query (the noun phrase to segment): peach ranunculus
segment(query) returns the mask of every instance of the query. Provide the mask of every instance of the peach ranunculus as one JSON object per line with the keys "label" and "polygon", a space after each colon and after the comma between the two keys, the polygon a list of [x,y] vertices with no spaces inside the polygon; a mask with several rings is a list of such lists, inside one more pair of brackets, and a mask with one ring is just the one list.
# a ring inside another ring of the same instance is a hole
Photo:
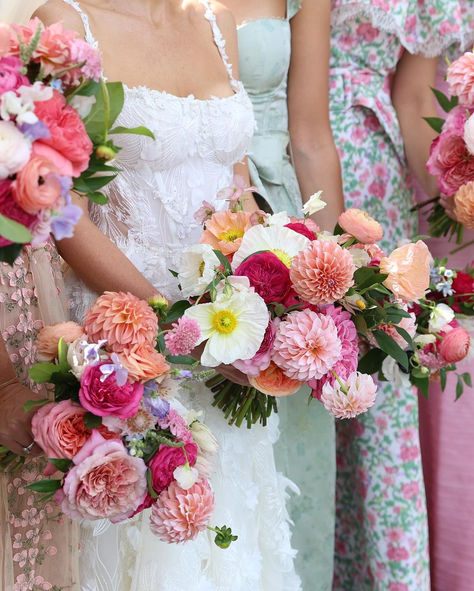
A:
{"label": "peach ranunculus", "polygon": [[248,212],[243,211],[231,212],[230,210],[218,211],[212,215],[211,219],[206,222],[206,228],[203,232],[200,242],[210,244],[213,248],[222,251],[226,256],[237,251],[241,244],[242,238],[247,230],[252,227],[250,219],[252,215]]}
{"label": "peach ranunculus", "polygon": [[355,238],[361,243],[366,244],[373,244],[381,240],[383,236],[383,230],[381,225],[364,211],[356,208],[351,208],[342,213],[339,217],[338,222],[340,227],[346,232]]}
{"label": "peach ranunculus", "polygon": [[118,292],[106,292],[99,297],[86,314],[84,322],[84,329],[92,341],[107,340],[107,350],[119,353],[127,347],[145,344],[153,345],[154,340],[158,333],[158,319],[150,306],[144,301],[130,293]]}
{"label": "peach ranunculus", "polygon": [[84,331],[78,323],[71,321],[67,321],[47,326],[41,329],[38,335],[36,343],[38,354],[38,361],[43,362],[52,361],[58,356],[58,343],[62,337],[67,345],[71,344],[77,339],[81,339],[84,335]]}
{"label": "peach ranunculus", "polygon": [[58,403],[52,402],[43,406],[37,411],[32,420],[31,427],[35,442],[41,447],[47,457],[72,459],[83,447],[90,435],[90,431],[86,427],[84,423],[84,416],[87,410],[70,400],[64,400]]}
{"label": "peach ranunculus", "polygon": [[151,380],[164,374],[170,369],[166,361],[164,356],[159,353],[148,343],[127,347],[119,354],[119,358],[124,367],[128,370],[130,378],[136,381],[146,381]]}
{"label": "peach ranunculus", "polygon": [[457,363],[466,358],[469,352],[471,342],[469,333],[463,328],[458,326],[445,334],[438,346],[439,352],[445,361],[449,363]]}
{"label": "peach ranunculus", "polygon": [[50,161],[41,156],[33,156],[22,170],[18,174],[16,179],[12,184],[12,188],[13,196],[16,201],[27,213],[34,214],[38,213],[41,209],[54,207],[57,203],[61,195],[62,190],[61,183],[57,175],[58,171]]}
{"label": "peach ranunculus", "polygon": [[464,226],[469,229],[474,229],[474,181],[470,181],[470,182],[460,187],[454,197],[454,214],[457,220]]}
{"label": "peach ranunculus", "polygon": [[277,397],[292,395],[301,388],[302,384],[299,380],[295,380],[286,376],[282,369],[272,361],[267,369],[263,370],[257,377],[249,377],[249,381],[251,385],[264,394]]}
{"label": "peach ranunculus", "polygon": [[425,243],[419,240],[415,243],[410,243],[394,250],[389,256],[382,259],[380,263],[380,272],[388,275],[387,279],[384,281],[384,285],[393,292],[395,296],[407,301],[412,301],[423,297],[429,286],[430,278],[430,267],[431,255]]}

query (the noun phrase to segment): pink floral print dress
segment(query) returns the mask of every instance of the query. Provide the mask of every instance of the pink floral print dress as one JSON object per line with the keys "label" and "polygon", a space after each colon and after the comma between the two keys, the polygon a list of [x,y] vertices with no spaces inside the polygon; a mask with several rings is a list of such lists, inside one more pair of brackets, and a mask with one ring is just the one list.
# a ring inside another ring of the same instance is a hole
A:
{"label": "pink floral print dress", "polygon": [[[61,514],[55,502],[39,502],[39,495],[27,489],[27,485],[41,479],[45,463],[43,459],[32,458],[26,461],[22,469],[0,473],[0,591],[77,591],[79,587],[77,562],[79,549],[77,525]],[[29,380],[28,371],[36,357],[35,342],[38,330],[46,323],[58,322],[66,319],[66,307],[62,299],[62,281],[58,255],[51,245],[44,248],[33,249],[26,247],[13,267],[0,262],[0,332],[18,376],[31,389],[38,388]]]}
{"label": "pink floral print dress", "polygon": [[[412,237],[417,234],[417,215],[409,212],[414,200],[412,184],[407,168],[402,137],[395,110],[391,102],[390,87],[398,62],[404,51],[432,56],[439,55],[452,44],[465,45],[470,37],[469,26],[474,27],[472,16],[472,1],[436,0],[333,0],[330,87],[331,120],[335,139],[341,158],[346,206],[362,208],[384,225],[383,247],[393,249],[400,240]],[[337,516],[334,589],[342,591],[429,591],[429,570],[427,520],[418,431],[418,409],[416,393],[410,388],[401,390],[387,383],[379,388],[377,405],[357,420],[337,423],[337,463],[336,512]],[[473,23],[467,27],[470,12]]]}

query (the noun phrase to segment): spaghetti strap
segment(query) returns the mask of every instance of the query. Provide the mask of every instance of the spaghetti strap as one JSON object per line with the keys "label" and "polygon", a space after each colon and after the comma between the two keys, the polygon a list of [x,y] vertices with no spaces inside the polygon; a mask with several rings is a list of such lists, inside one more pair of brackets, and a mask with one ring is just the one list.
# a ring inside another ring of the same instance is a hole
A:
{"label": "spaghetti strap", "polygon": [[231,64],[229,61],[225,48],[226,42],[217,23],[216,16],[209,4],[208,0],[199,0],[205,9],[205,17],[209,22],[212,30],[214,42],[218,49],[225,67],[227,71],[233,92],[239,92],[241,89],[241,83],[234,78]]}
{"label": "spaghetti strap", "polygon": [[67,4],[77,11],[81,18],[85,31],[85,38],[87,42],[96,49],[99,49],[97,40],[94,37],[91,30],[88,16],[81,8],[79,4],[76,0],[62,0]]}

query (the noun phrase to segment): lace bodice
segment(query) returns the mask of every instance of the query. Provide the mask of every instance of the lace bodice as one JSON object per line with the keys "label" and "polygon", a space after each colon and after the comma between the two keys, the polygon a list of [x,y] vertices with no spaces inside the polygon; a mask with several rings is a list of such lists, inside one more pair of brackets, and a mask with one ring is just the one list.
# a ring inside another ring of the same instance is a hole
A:
{"label": "lace bodice", "polygon": [[[226,207],[225,202],[216,201],[217,192],[231,183],[234,164],[245,156],[255,126],[251,104],[240,82],[235,80],[225,50],[225,42],[218,27],[215,15],[205,0],[200,0],[205,9],[205,18],[209,21],[215,43],[226,67],[234,94],[224,98],[212,97],[207,100],[196,99],[193,95],[182,97],[144,87],[125,88],[126,96],[124,108],[115,124],[128,127],[147,126],[154,134],[156,139],[133,135],[117,136],[116,142],[122,149],[119,154],[119,165],[122,170],[117,179],[105,188],[110,202],[104,206],[91,205],[90,214],[93,221],[127,256],[154,285],[171,300],[180,298],[177,284],[168,269],[176,269],[182,247],[199,241],[201,229],[193,216],[204,200],[214,204],[217,210]],[[81,317],[91,302],[85,295],[85,287],[74,280],[70,284],[73,308],[77,317]],[[90,30],[87,15],[81,12],[88,42],[97,46]],[[72,0],[64,1],[80,11],[78,3]]]}

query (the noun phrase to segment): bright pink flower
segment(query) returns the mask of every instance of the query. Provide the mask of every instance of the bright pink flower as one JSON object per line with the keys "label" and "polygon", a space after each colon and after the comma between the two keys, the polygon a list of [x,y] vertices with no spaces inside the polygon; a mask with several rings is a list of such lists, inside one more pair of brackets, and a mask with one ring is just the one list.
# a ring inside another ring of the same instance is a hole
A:
{"label": "bright pink flower", "polygon": [[463,327],[457,327],[442,335],[443,339],[438,345],[438,349],[440,354],[444,360],[449,363],[457,363],[466,358],[469,352],[470,344],[470,335]]}
{"label": "bright pink flower", "polygon": [[383,230],[381,225],[364,211],[359,209],[351,208],[342,213],[339,217],[338,222],[340,227],[346,232],[357,239],[360,242],[364,244],[373,244],[381,240],[383,236]]}
{"label": "bright pink flower", "polygon": [[463,137],[465,124],[468,118],[468,113],[465,107],[458,105],[451,110],[448,114],[442,128],[442,134],[452,134],[459,137]]}
{"label": "bright pink flower", "polygon": [[119,386],[116,381],[114,373],[110,375],[104,380],[101,368],[105,363],[101,363],[94,366],[88,366],[84,372],[81,379],[81,386],[79,392],[79,398],[82,406],[92,413],[98,416],[107,416],[112,415],[124,419],[129,418],[135,414],[138,410],[139,404],[143,396],[144,386],[138,382],[131,383],[127,381],[124,386]]}
{"label": "bright pink flower", "polygon": [[187,490],[181,489],[174,481],[166,491],[162,492],[153,507],[150,522],[150,530],[163,541],[170,543],[180,543],[194,539],[200,532],[206,529],[214,509],[214,495],[210,486],[206,480],[201,480]]}
{"label": "bright pink flower", "polygon": [[274,254],[270,252],[261,252],[250,256],[235,269],[234,275],[248,277],[251,286],[262,298],[266,304],[274,302],[282,302],[287,296],[291,288],[290,276],[288,267]]}
{"label": "bright pink flower", "polygon": [[[36,217],[29,214],[20,207],[13,198],[11,187],[11,181],[6,179],[4,180],[0,180],[0,213],[9,219],[16,221],[28,228],[31,229],[36,221]],[[11,244],[11,242],[0,236],[0,247],[1,247]]]}
{"label": "bright pink flower", "polygon": [[474,107],[474,52],[467,52],[450,65],[447,72],[447,81],[450,87],[451,94],[459,97],[459,102],[462,106],[469,107]]}
{"label": "bright pink flower", "polygon": [[307,309],[302,311],[292,312],[279,324],[274,344],[275,351],[273,357],[274,362],[283,369],[288,377],[302,381],[322,378],[334,365],[340,356],[342,347],[341,342],[338,337],[336,325],[331,317]]}
{"label": "bright pink flower", "polygon": [[343,387],[337,380],[333,385],[326,383],[323,387],[321,397],[321,401],[329,412],[337,418],[341,419],[352,418],[367,411],[375,402],[377,391],[377,387],[370,375],[361,373],[357,371],[351,374],[343,383]]}
{"label": "bright pink flower", "polygon": [[177,322],[173,323],[172,328],[165,336],[166,345],[172,355],[188,355],[195,347],[200,338],[201,334],[200,328],[198,322],[194,319],[183,316]]}
{"label": "bright pink flower", "polygon": [[191,432],[188,428],[188,425],[184,419],[178,412],[171,408],[165,417],[158,419],[158,424],[161,429],[169,429],[172,434],[178,440],[187,443],[193,442],[193,437]]}
{"label": "bright pink flower", "polygon": [[430,152],[430,156],[427,162],[427,170],[432,174],[438,177],[438,186],[440,190],[447,195],[454,195],[462,185],[474,179],[474,157],[469,152],[462,136],[457,136],[450,133],[442,133],[432,144]]}
{"label": "bright pink flower", "polygon": [[0,96],[6,92],[17,90],[20,86],[30,86],[30,84],[27,77],[21,74],[20,71],[23,65],[19,58],[11,56],[0,58]]}
{"label": "bright pink flower", "polygon": [[245,360],[238,360],[233,363],[234,367],[251,377],[257,377],[260,373],[269,367],[274,348],[274,344],[277,328],[280,320],[276,318],[274,321],[270,320],[268,325],[261,345],[257,353],[251,359]]}
{"label": "bright pink flower", "polygon": [[310,229],[305,223],[301,222],[292,222],[284,226],[291,229],[296,232],[305,236],[310,240],[313,241],[317,238],[315,232]]}
{"label": "bright pink flower", "polygon": [[158,451],[148,463],[151,474],[153,488],[158,495],[174,481],[174,477],[173,473],[176,468],[185,464],[187,459],[191,467],[195,465],[198,452],[198,446],[194,443],[188,443],[185,445],[186,455],[182,448],[171,447],[163,444],[160,446]]}

